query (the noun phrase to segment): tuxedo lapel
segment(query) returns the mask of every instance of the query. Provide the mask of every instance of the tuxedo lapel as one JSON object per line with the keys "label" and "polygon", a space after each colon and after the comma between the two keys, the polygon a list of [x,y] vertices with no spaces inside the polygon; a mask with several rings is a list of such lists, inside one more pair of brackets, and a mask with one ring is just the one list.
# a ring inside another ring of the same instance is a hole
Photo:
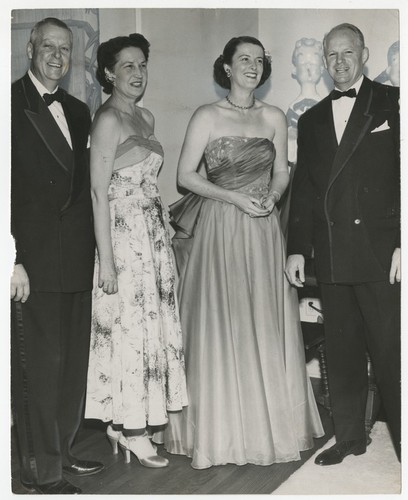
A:
{"label": "tuxedo lapel", "polygon": [[332,166],[329,182],[329,188],[342,170],[362,140],[370,126],[373,116],[369,111],[372,99],[372,92],[370,80],[364,78],[349,119],[336,153]]}
{"label": "tuxedo lapel", "polygon": [[324,99],[320,104],[319,114],[316,123],[316,135],[319,139],[319,143],[324,149],[329,148],[332,152],[336,150],[337,146],[337,142],[334,124],[332,108],[331,101],[330,99]]}
{"label": "tuxedo lapel", "polygon": [[[78,151],[77,144],[77,137],[78,127],[75,127],[74,121],[71,113],[70,108],[64,101],[62,105],[70,134],[72,143],[73,151],[70,150],[73,160],[75,157],[75,152]],[[77,164],[76,160],[72,161],[72,165],[71,186],[69,195],[62,209],[63,210],[67,208],[71,204],[73,194],[75,181],[76,171],[75,167]]]}
{"label": "tuxedo lapel", "polygon": [[74,158],[73,153],[64,136],[45,103],[27,75],[23,80],[23,86],[27,104],[25,112],[28,118],[46,146],[57,162],[67,173],[71,173]]}

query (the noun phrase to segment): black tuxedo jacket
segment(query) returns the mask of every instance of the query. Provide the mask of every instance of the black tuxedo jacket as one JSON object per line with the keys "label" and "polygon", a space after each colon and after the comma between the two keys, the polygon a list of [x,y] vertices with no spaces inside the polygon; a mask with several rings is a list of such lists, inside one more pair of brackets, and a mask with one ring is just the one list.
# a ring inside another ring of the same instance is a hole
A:
{"label": "black tuxedo jacket", "polygon": [[95,249],[89,174],[89,152],[87,144],[91,121],[88,107],[82,102],[66,93],[63,109],[70,131],[73,145],[71,149],[49,110],[27,74],[12,85],[12,147],[11,200],[11,229],[16,243],[16,263],[22,263],[28,273],[31,291],[73,292],[91,289]]}
{"label": "black tuxedo jacket", "polygon": [[327,283],[352,283],[387,280],[394,249],[400,245],[400,164],[399,89],[373,82],[365,76],[340,144],[337,144],[334,126],[331,101],[329,96],[302,115],[298,124],[298,160],[293,182],[289,225],[288,254],[302,254],[306,257],[315,256],[316,274],[319,281]]}

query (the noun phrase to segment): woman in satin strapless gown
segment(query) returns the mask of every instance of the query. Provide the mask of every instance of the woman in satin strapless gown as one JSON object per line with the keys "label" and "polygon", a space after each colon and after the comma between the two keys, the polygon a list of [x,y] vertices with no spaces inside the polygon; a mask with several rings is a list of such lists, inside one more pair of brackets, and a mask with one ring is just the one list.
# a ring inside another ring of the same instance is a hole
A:
{"label": "woman in satin strapless gown", "polygon": [[[270,76],[271,66],[261,43],[251,36],[231,39],[214,65],[214,77],[221,86],[230,90],[226,98],[198,109],[190,121],[180,158],[178,173],[179,184],[191,192],[170,208],[177,231],[173,239],[179,272],[179,302],[185,349],[189,405],[180,412],[171,412],[164,436],[165,447],[170,453],[184,454],[192,458],[192,467],[199,469],[229,463],[266,465],[300,459],[300,452],[314,446],[313,438],[324,434],[306,369],[296,290],[290,286],[284,274],[285,246],[276,205],[288,182],[286,117],[282,111],[256,99],[253,91]],[[203,154],[206,160],[207,179],[195,171]]]}
{"label": "woman in satin strapless gown", "polygon": [[163,161],[163,150],[154,135],[154,119],[149,111],[136,105],[146,89],[149,43],[141,34],[135,34],[128,37],[117,37],[102,44],[98,50],[98,78],[105,92],[112,94],[96,115],[91,134],[91,183],[97,247],[94,280],[91,339],[85,417],[109,422],[106,433],[116,454],[119,445],[124,451],[127,463],[133,453],[143,466],[156,468],[168,466],[168,460],[158,455],[147,434],[146,426],[160,426],[167,423],[169,410],[180,410],[187,402],[181,329],[175,291],[175,271],[173,267],[171,243],[166,225],[166,214],[157,188],[157,176]]}

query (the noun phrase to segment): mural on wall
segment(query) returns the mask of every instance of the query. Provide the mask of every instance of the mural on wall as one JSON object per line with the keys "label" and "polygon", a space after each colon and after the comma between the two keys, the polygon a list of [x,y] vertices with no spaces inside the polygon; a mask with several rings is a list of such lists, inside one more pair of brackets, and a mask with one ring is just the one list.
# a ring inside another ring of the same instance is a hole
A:
{"label": "mural on wall", "polygon": [[26,47],[29,40],[31,30],[35,23],[46,17],[56,17],[62,20],[69,26],[73,33],[73,50],[70,70],[60,85],[77,98],[87,103],[93,115],[101,104],[101,89],[96,77],[96,57],[99,44],[99,9],[25,9],[12,11],[11,35],[12,39],[12,56],[11,81],[14,81],[24,75],[29,67],[29,61],[26,52]]}
{"label": "mural on wall", "polygon": [[378,82],[394,86],[400,86],[400,44],[399,40],[391,45],[388,50],[387,55],[387,68],[378,75],[374,80]]}
{"label": "mural on wall", "polygon": [[298,82],[300,86],[300,93],[290,104],[286,114],[288,125],[288,155],[289,165],[292,166],[296,163],[297,149],[297,123],[299,118],[305,111],[313,106],[322,99],[318,93],[316,87],[320,80],[324,71],[322,43],[313,38],[302,38],[296,42],[292,57],[293,69],[292,75]]}

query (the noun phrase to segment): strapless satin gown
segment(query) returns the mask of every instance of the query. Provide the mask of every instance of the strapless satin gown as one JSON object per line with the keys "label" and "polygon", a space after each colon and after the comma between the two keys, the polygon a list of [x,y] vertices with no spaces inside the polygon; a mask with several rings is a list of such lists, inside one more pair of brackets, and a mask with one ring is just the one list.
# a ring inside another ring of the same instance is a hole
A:
{"label": "strapless satin gown", "polygon": [[[324,434],[316,404],[306,369],[296,290],[291,287],[284,275],[285,249],[277,208],[266,218],[251,218],[233,205],[199,197],[191,193],[171,207],[173,218],[178,230],[173,241],[180,273],[179,298],[186,362],[189,405],[183,411],[169,414],[169,423],[164,436],[165,447],[170,453],[184,454],[192,458],[192,466],[199,469],[229,463],[267,465],[300,459],[300,452],[314,446],[313,438]],[[226,188],[249,193],[259,198],[268,191],[275,154],[274,144],[266,139],[231,136],[210,142],[205,151],[210,181]]]}
{"label": "strapless satin gown", "polygon": [[111,236],[118,281],[118,294],[107,295],[98,286],[99,263],[96,255],[93,295],[92,324],[85,417],[122,424],[129,429],[143,428],[147,425],[159,425],[167,423],[167,410],[180,410],[187,402],[183,346],[175,289],[175,273],[170,239],[166,224],[166,214],[159,195],[157,184],[157,176],[163,160],[163,152],[161,146],[154,137],[147,139],[133,135],[118,148],[108,194],[111,218]]}

